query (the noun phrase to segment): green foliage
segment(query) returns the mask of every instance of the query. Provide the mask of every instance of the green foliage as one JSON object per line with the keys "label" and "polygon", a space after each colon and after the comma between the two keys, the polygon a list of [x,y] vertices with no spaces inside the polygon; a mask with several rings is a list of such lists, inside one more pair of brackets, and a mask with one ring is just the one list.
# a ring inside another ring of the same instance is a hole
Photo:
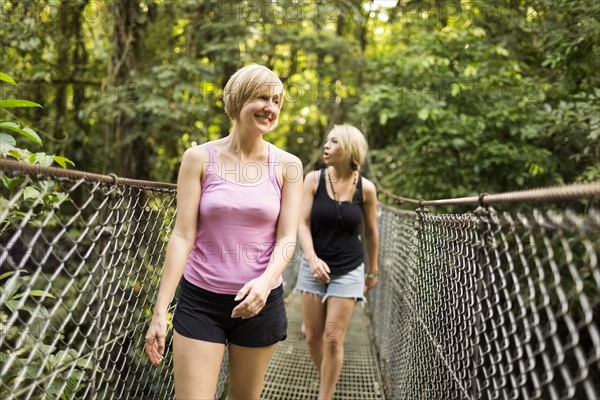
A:
{"label": "green foliage", "polygon": [[[37,145],[42,146],[42,141],[39,136],[34,130],[18,121],[8,120],[0,120],[0,155],[4,157],[8,156],[12,156],[20,160],[29,160],[33,154],[23,149],[16,148],[16,140],[12,135],[16,133],[27,139]],[[38,103],[16,99],[0,100],[0,109],[12,108],[41,107]],[[16,84],[12,77],[0,72],[0,81],[6,82],[15,86]]]}
{"label": "green foliage", "polygon": [[[543,2],[524,2],[515,9],[501,3],[471,5],[466,2],[449,18],[442,18],[436,8],[418,10],[434,17],[407,17],[397,24],[380,23],[377,27],[385,38],[395,37],[399,44],[395,47],[383,43],[370,54],[369,83],[357,107],[355,120],[362,123],[376,149],[372,152],[374,168],[383,185],[407,197],[431,199],[471,195],[483,192],[500,192],[554,184],[597,179],[600,150],[597,139],[599,111],[597,96],[598,75],[590,72],[598,69],[598,58],[593,59],[586,53],[576,60],[571,54],[580,45],[596,55],[599,46],[591,40],[598,28],[597,19],[589,18],[589,11],[599,7],[584,1],[590,8],[584,16],[585,5],[571,11],[563,1],[558,9]],[[554,37],[543,36],[558,24],[564,35],[576,20],[582,31],[568,49]],[[545,70],[532,63],[532,59],[557,69]]]}
{"label": "green foliage", "polygon": [[[49,180],[29,182],[22,177],[11,177],[2,173],[1,179],[4,190],[0,191],[0,206],[8,211],[0,222],[0,233],[17,226],[25,214],[26,210],[35,209],[36,213],[31,219],[33,224],[39,223],[53,205],[67,200],[67,195],[59,190],[53,181]],[[32,143],[42,147],[42,141],[39,135],[31,128],[16,120],[1,120],[0,125],[0,156],[14,158],[20,161],[42,166],[49,166],[56,163],[66,168],[67,164],[74,165],[68,158],[56,155],[48,155],[43,152],[33,152],[25,148],[17,147],[17,139],[13,135],[18,133],[20,138],[26,139],[25,145]],[[2,108],[39,107],[39,104],[22,100],[7,100],[0,103],[0,112]],[[15,85],[14,80],[8,75],[0,73],[0,80]],[[21,191],[19,195],[14,196],[17,191]],[[9,202],[12,197],[15,201]]]}
{"label": "green foliage", "polygon": [[[17,139],[12,136],[16,133],[34,144],[39,146],[43,145],[41,138],[31,127],[27,126],[13,116],[13,120],[0,120],[0,156],[5,157],[12,157],[18,160],[34,164],[39,164],[43,166],[49,166],[55,162],[65,168],[67,164],[74,165],[72,161],[65,157],[54,155],[47,155],[42,152],[32,152],[27,149],[17,147]],[[18,108],[41,107],[39,103],[18,99],[9,99],[0,101],[0,110],[10,108]],[[14,79],[6,74],[0,72],[0,80],[16,86]]]}
{"label": "green foliage", "polygon": [[[366,44],[366,14],[362,1],[335,1],[322,3],[285,1],[275,2],[175,2],[147,1],[143,5],[126,1],[89,1],[55,2],[43,0],[35,5],[28,1],[6,4],[6,23],[0,29],[0,33],[9,45],[4,56],[5,64],[15,68],[11,72],[33,77],[24,84],[24,90],[33,93],[37,103],[54,105],[37,112],[22,110],[20,117],[51,133],[56,140],[49,144],[60,154],[69,153],[80,169],[92,172],[126,174],[131,177],[174,182],[181,154],[193,142],[199,143],[227,135],[231,125],[221,105],[222,88],[232,73],[244,64],[261,63],[273,68],[282,78],[287,90],[286,103],[279,126],[268,138],[309,162],[332,120],[342,121],[355,101],[360,72],[364,67],[361,44]],[[117,6],[126,10],[124,19],[115,19]]]}
{"label": "green foliage", "polygon": [[[7,48],[3,58],[11,73],[33,77],[22,85],[35,102],[54,106],[15,109],[24,124],[4,126],[4,130],[34,140],[35,136],[23,126],[34,124],[54,136],[48,152],[69,153],[83,171],[131,174],[136,178],[174,182],[182,152],[189,146],[226,135],[231,125],[222,110],[222,87],[233,72],[247,63],[262,63],[274,69],[286,84],[286,100],[279,126],[267,138],[301,157],[307,164],[319,157],[322,139],[331,123],[352,122],[368,132],[375,172],[385,187],[410,197],[449,197],[598,179],[598,114],[600,6],[593,0],[544,0],[481,2],[459,1],[399,2],[393,7],[381,7],[375,2],[352,0],[321,2],[241,2],[230,0],[219,2],[103,1],[41,2],[7,3],[0,33]],[[126,18],[114,19],[118,6],[126,10]]]}
{"label": "green foliage", "polygon": [[[55,343],[54,338],[27,328],[36,325],[36,320],[47,320],[50,316],[45,305],[45,300],[55,298],[48,291],[28,288],[27,270],[7,271],[0,276],[0,296],[4,300],[0,306],[0,322],[6,333],[3,339],[4,348],[0,348],[0,359],[3,363],[11,359],[13,367],[3,378],[3,384],[0,388],[0,397],[8,398],[11,393],[1,393],[19,380],[19,386],[40,385],[42,393],[56,399],[76,399],[79,391],[84,387],[86,380],[85,370],[92,367],[90,362],[83,363],[73,349],[60,349],[50,342]],[[69,200],[67,194],[59,190],[54,181],[44,180],[32,182],[22,177],[11,177],[2,173],[2,189],[0,193],[0,202],[3,218],[0,222],[0,234],[16,229],[25,218],[33,226],[40,224],[53,205]],[[51,166],[54,162],[65,168],[67,163],[73,164],[68,158],[39,152],[34,152],[18,146],[42,146],[42,140],[38,134],[11,114],[12,119],[0,121],[0,156],[14,158],[20,161],[43,166]],[[37,103],[16,99],[0,101],[0,109],[12,108],[41,107]],[[55,379],[49,382],[36,383],[39,376],[51,374],[60,371]],[[0,72],[0,81],[15,85],[15,81],[8,75]],[[19,376],[20,371],[25,371],[25,376]],[[11,316],[19,316],[16,320]]]}

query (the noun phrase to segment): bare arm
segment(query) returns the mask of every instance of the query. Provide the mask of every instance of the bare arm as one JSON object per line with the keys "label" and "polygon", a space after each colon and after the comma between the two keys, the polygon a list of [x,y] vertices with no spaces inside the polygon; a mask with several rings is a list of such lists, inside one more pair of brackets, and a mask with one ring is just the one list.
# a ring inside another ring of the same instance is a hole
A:
{"label": "bare arm", "polygon": [[319,259],[314,249],[314,244],[311,232],[311,224],[310,220],[315,193],[318,186],[321,171],[311,171],[306,177],[304,181],[300,222],[298,230],[298,238],[304,255],[307,260],[311,271],[316,280],[326,283],[330,280],[329,276],[330,270],[327,264],[323,261]]}
{"label": "bare arm", "polygon": [[311,214],[315,191],[318,184],[319,175],[319,171],[311,171],[305,178],[303,186],[302,201],[300,219],[298,230],[298,237],[300,245],[304,255],[310,263],[313,260],[317,258],[314,248],[311,232],[310,214]]}
{"label": "bare arm", "polygon": [[378,264],[379,240],[377,221],[377,197],[375,185],[364,177],[363,180],[363,194],[364,198],[363,207],[365,225],[364,227],[365,241],[368,263],[369,271],[366,280],[366,286],[367,290],[375,286],[377,282]]}
{"label": "bare arm", "polygon": [[146,351],[152,363],[156,365],[160,363],[165,346],[165,340],[167,329],[166,321],[167,311],[183,273],[189,255],[193,247],[196,233],[196,224],[198,216],[198,208],[201,192],[201,180],[204,166],[208,160],[204,146],[198,146],[187,150],[184,154],[178,176],[177,187],[177,215],[174,229],[169,239],[165,257],[165,262],[151,323],[146,336]]}
{"label": "bare arm", "polygon": [[258,314],[263,307],[270,292],[293,256],[295,251],[302,190],[302,164],[298,158],[288,153],[283,153],[280,160],[282,165],[282,196],[281,207],[277,227],[275,247],[267,267],[261,276],[247,283],[239,291],[236,300],[246,297],[232,312],[232,317],[250,318]]}
{"label": "bare arm", "polygon": [[283,177],[282,200],[280,215],[277,227],[277,234],[275,247],[270,261],[263,275],[269,280],[270,286],[274,285],[278,278],[292,259],[294,255],[296,245],[297,233],[302,197],[302,184],[303,168],[301,162],[297,157],[289,155],[289,160],[284,162]]}

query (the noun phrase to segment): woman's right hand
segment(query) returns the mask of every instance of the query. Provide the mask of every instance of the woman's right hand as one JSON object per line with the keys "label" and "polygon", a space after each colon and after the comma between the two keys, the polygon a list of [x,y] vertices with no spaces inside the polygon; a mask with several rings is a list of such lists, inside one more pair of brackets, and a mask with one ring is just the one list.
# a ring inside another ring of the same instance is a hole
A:
{"label": "woman's right hand", "polygon": [[166,316],[160,316],[155,314],[152,318],[149,328],[145,336],[145,351],[150,361],[154,365],[160,365],[160,363],[163,359],[167,329]]}
{"label": "woman's right hand", "polygon": [[310,270],[315,280],[321,283],[329,283],[330,279],[330,269],[326,262],[317,257],[315,261],[310,266]]}

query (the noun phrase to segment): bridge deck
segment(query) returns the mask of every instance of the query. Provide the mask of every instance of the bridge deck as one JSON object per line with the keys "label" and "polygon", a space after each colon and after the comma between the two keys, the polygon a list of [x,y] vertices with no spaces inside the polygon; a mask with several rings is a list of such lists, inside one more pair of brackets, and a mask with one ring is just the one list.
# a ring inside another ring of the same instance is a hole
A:
{"label": "bridge deck", "polygon": [[[302,319],[301,304],[301,295],[294,293],[287,296],[286,302],[289,324],[287,340],[278,345],[266,375],[264,388],[261,399],[316,399],[318,394],[318,375],[311,358],[304,340],[300,333],[300,328]],[[358,305],[355,309],[346,338],[344,363],[334,399],[338,400],[359,400],[384,399],[376,353],[373,345],[371,325],[367,313],[367,308]]]}

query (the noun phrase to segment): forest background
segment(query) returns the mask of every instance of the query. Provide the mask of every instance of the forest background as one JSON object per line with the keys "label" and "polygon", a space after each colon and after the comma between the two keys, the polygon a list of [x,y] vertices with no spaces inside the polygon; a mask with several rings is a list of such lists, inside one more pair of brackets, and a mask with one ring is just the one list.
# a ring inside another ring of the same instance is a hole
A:
{"label": "forest background", "polygon": [[[275,71],[285,84],[285,102],[279,125],[267,139],[300,157],[310,169],[320,156],[323,139],[332,124],[346,122],[361,127],[372,147],[366,173],[387,190],[406,197],[428,199],[475,195],[600,179],[600,2],[593,0],[314,1],[86,0],[0,0],[0,71],[16,81],[2,83],[0,100],[23,99],[38,103],[41,107],[3,107],[0,112],[0,133],[0,155],[49,164],[61,159],[64,166],[90,172],[175,183],[181,153],[188,147],[227,135],[231,124],[222,109],[222,88],[233,72],[250,63],[264,64]],[[73,165],[58,157],[39,157],[45,153],[70,159]],[[31,131],[40,139],[33,143],[26,133]]]}

